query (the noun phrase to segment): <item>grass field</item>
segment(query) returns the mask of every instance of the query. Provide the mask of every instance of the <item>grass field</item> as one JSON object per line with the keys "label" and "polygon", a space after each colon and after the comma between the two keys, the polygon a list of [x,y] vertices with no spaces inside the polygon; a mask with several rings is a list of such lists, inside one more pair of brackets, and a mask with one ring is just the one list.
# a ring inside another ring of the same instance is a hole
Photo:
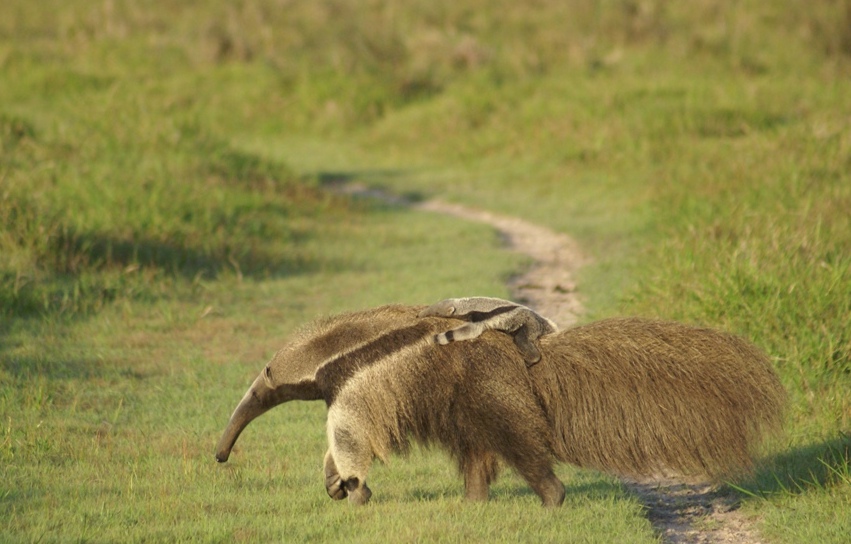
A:
{"label": "grass field", "polygon": [[166,2],[10,0],[0,16],[0,498],[3,541],[376,541],[487,541],[653,542],[656,538],[638,503],[611,477],[560,466],[567,493],[565,508],[546,513],[522,481],[510,474],[500,480],[486,505],[465,504],[455,468],[441,451],[421,450],[373,470],[374,505],[360,511],[327,499],[323,488],[324,406],[294,403],[270,412],[246,431],[230,464],[218,466],[211,451],[232,409],[260,368],[294,328],[318,315],[392,302],[424,303],[459,294],[507,295],[505,280],[526,264],[502,250],[497,235],[483,226],[329,194],[327,181],[350,179],[411,195],[434,196],[516,216],[574,235],[593,260],[578,279],[589,319],[619,314],[656,316],[715,326],[747,336],[770,354],[791,398],[786,436],[771,444],[765,465],[752,481],[733,482],[743,497],[743,510],[768,542],[844,542],[851,528],[851,103],[851,3],[846,0],[803,2],[616,0],[600,2],[453,2],[239,1]]}

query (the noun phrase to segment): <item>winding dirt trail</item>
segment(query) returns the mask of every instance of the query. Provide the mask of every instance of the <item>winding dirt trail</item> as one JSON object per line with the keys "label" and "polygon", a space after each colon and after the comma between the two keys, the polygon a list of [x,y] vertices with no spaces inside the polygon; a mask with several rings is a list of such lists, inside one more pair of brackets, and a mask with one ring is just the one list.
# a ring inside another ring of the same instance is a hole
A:
{"label": "winding dirt trail", "polygon": [[525,273],[512,279],[510,285],[513,300],[527,305],[556,322],[562,328],[575,324],[584,309],[576,292],[575,273],[586,262],[576,243],[567,236],[517,218],[507,217],[455,204],[432,200],[412,206],[419,209],[452,216],[489,225],[496,229],[504,239],[509,249],[532,258],[532,265]]}
{"label": "winding dirt trail", "polygon": [[[527,305],[553,320],[562,328],[575,324],[584,310],[576,289],[575,274],[587,260],[575,242],[567,236],[517,218],[502,216],[485,211],[436,200],[414,203],[393,195],[357,184],[341,184],[334,189],[347,194],[379,199],[385,202],[489,225],[498,231],[505,240],[508,249],[530,257],[533,261],[528,271],[510,281],[512,298]],[[624,485],[640,499],[646,509],[646,516],[663,542],[674,544],[761,544],[760,540],[748,521],[739,511],[736,497],[707,485],[684,484],[669,480],[662,479],[656,481],[636,482],[624,481]]]}

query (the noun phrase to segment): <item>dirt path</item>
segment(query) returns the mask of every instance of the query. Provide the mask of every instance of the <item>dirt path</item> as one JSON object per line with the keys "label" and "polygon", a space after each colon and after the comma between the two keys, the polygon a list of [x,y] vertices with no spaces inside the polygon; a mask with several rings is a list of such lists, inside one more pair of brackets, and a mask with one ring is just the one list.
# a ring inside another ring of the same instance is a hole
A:
{"label": "dirt path", "polygon": [[[517,218],[508,217],[437,200],[413,203],[381,191],[372,190],[357,184],[347,184],[336,187],[339,191],[355,195],[380,199],[386,202],[490,225],[503,236],[509,249],[530,257],[534,263],[525,273],[511,280],[510,285],[513,299],[528,305],[542,314],[552,319],[561,327],[568,327],[576,323],[583,310],[576,288],[575,273],[587,261],[574,241],[567,236]],[[651,482],[624,482],[625,486],[640,499],[646,509],[646,515],[663,542],[674,544],[757,544],[762,543],[739,510],[736,497],[705,485],[688,485],[666,480]]]}
{"label": "dirt path", "polygon": [[510,285],[513,300],[526,304],[554,321],[561,327],[567,327],[576,323],[583,310],[581,302],[577,294],[574,274],[585,261],[576,243],[569,237],[519,219],[499,215],[458,205],[433,200],[414,205],[419,209],[453,216],[490,225],[500,233],[509,249],[532,258],[532,265],[525,273],[512,279]]}
{"label": "dirt path", "polygon": [[748,521],[737,509],[739,505],[736,497],[713,488],[707,485],[689,485],[668,481],[652,483],[636,483],[624,482],[625,487],[638,496],[647,509],[647,517],[664,542],[672,543],[705,544],[723,543],[728,544],[758,544],[762,542],[751,527]]}

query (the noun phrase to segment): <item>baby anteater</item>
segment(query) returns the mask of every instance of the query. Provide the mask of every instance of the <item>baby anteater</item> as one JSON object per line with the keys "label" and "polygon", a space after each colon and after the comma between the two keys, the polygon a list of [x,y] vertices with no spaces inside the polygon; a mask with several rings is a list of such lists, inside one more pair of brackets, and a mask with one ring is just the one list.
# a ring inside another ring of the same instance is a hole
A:
{"label": "baby anteater", "polygon": [[432,305],[420,313],[418,317],[450,317],[469,321],[464,325],[436,335],[435,340],[438,344],[445,345],[455,341],[474,339],[487,330],[496,330],[505,332],[513,336],[515,344],[521,353],[528,368],[541,361],[541,354],[536,343],[539,337],[559,331],[556,324],[527,307],[507,300],[489,297],[466,297],[446,299]]}

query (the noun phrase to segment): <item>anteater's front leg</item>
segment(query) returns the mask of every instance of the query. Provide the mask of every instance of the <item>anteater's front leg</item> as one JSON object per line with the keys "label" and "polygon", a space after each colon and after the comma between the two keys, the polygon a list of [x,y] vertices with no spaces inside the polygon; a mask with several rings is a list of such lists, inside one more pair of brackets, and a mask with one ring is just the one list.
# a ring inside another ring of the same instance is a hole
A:
{"label": "anteater's front leg", "polygon": [[332,455],[330,449],[325,455],[324,463],[325,485],[328,495],[335,500],[343,500],[348,494],[346,487],[340,476]]}
{"label": "anteater's front leg", "polygon": [[329,412],[327,430],[329,449],[325,458],[325,476],[326,488],[330,496],[337,501],[348,496],[350,503],[361,505],[368,502],[372,494],[366,483],[366,477],[372,463],[373,455],[368,439],[364,436],[364,432],[352,417],[344,411],[332,406]]}

